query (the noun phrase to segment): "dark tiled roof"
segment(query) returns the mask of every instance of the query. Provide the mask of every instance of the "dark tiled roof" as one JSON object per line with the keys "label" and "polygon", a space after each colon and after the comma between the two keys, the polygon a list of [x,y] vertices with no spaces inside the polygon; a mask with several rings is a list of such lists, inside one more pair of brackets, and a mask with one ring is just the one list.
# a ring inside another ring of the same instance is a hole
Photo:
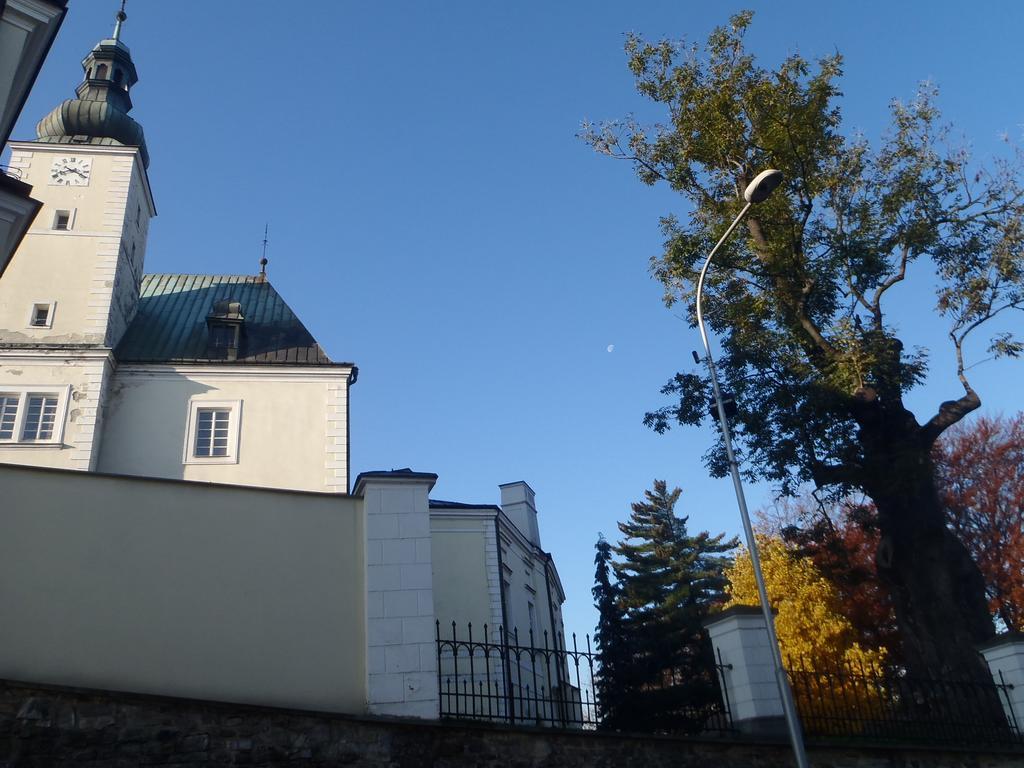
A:
{"label": "dark tiled roof", "polygon": [[461,509],[470,510],[483,509],[497,511],[502,511],[499,506],[491,504],[476,504],[450,501],[433,499],[429,499],[429,509],[450,509],[457,510]]}
{"label": "dark tiled roof", "polygon": [[[116,357],[123,362],[211,362],[230,365],[255,364],[330,365],[330,360],[309,332],[269,282],[254,276],[152,274],[143,276],[137,313],[116,350]],[[221,300],[239,301],[244,316],[243,333],[237,360],[231,361],[209,356],[209,333],[206,320],[215,302]]]}

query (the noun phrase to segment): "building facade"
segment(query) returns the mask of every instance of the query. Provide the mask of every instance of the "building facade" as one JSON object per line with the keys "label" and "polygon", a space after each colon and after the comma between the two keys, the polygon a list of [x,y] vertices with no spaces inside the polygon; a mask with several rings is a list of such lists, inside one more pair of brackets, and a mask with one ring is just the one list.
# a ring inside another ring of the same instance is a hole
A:
{"label": "building facade", "polygon": [[42,207],[0,282],[0,462],[313,491],[347,492],[349,479],[348,390],[358,374],[355,365],[331,361],[264,275],[146,275],[144,269],[148,231],[156,209],[148,177],[149,155],[142,127],[131,117],[131,89],[139,79],[129,49],[121,39],[123,12],[111,37],[100,41],[83,60],[84,75],[74,98],[62,102],[38,124],[36,142],[12,142],[11,170],[32,187]]}
{"label": "building facade", "polygon": [[[533,490],[523,481],[500,486],[501,506],[429,500],[437,475],[401,470],[362,473],[350,489],[349,391],[359,372],[353,363],[332,361],[261,270],[255,275],[146,274],[148,231],[157,211],[148,175],[150,157],[142,127],[129,115],[138,74],[122,35],[123,10],[111,35],[88,51],[74,98],[63,101],[38,123],[36,140],[12,142],[11,172],[30,185],[42,207],[0,279],[0,482],[6,493],[0,513],[0,614],[18,630],[0,634],[0,678],[340,711],[436,717],[439,711],[438,622],[465,633],[471,624],[497,640],[504,627],[524,645],[561,642],[564,593],[550,554],[542,550]],[[539,670],[523,656],[514,669],[519,679],[533,678]],[[71,635],[79,640],[73,652],[60,650]]]}

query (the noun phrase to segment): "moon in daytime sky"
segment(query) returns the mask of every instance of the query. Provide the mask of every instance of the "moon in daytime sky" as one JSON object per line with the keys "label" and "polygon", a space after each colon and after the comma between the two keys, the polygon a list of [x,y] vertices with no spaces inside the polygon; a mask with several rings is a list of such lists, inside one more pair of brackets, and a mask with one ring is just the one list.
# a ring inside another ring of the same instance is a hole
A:
{"label": "moon in daytime sky", "polygon": [[610,343],[607,347],[607,352],[611,353],[612,352],[614,351],[615,345]]}

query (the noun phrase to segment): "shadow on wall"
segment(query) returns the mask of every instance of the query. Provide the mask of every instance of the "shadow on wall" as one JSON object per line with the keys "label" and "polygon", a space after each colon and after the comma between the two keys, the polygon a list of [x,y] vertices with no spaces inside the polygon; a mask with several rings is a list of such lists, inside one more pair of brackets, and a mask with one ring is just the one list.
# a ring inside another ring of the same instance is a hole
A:
{"label": "shadow on wall", "polygon": [[190,398],[216,390],[210,386],[193,381],[182,375],[168,371],[158,375],[136,374],[115,374],[102,425],[103,432],[97,468],[100,472],[179,479],[185,479],[184,453],[189,449],[186,445]]}

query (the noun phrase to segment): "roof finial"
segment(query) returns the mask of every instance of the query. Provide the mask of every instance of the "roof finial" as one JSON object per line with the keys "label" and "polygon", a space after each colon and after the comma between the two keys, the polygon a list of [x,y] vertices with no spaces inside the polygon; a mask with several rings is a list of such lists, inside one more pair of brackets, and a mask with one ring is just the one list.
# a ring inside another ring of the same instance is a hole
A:
{"label": "roof finial", "polygon": [[259,277],[261,281],[266,281],[266,268],[268,261],[266,254],[267,252],[269,223],[265,223],[265,227],[264,238],[262,244],[262,256],[260,260],[260,270]]}
{"label": "roof finial", "polygon": [[126,0],[122,0],[120,10],[116,16],[116,22],[113,34],[113,39],[115,42],[119,41],[122,25],[127,18],[125,11]]}

